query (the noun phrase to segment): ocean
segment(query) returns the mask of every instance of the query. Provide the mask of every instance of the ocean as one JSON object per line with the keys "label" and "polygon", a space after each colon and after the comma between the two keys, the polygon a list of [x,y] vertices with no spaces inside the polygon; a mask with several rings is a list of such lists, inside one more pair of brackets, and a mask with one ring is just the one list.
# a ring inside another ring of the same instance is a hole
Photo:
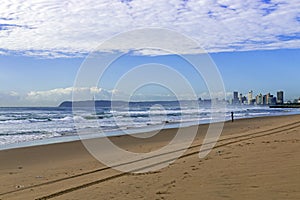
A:
{"label": "ocean", "polygon": [[78,131],[86,133],[86,138],[127,134],[153,130],[177,127],[180,125],[188,126],[192,125],[209,123],[212,117],[212,112],[224,113],[227,121],[231,119],[231,112],[234,112],[235,119],[250,118],[266,116],[274,116],[300,114],[300,109],[282,108],[273,108],[258,106],[232,106],[228,105],[225,110],[213,110],[207,105],[200,105],[200,109],[187,105],[181,106],[177,103],[171,102],[152,104],[154,103],[139,103],[131,104],[129,109],[124,108],[124,106],[117,106],[112,109],[110,106],[98,107],[93,112],[87,109],[76,109],[76,114],[74,114],[71,108],[57,107],[34,107],[0,108],[0,149],[4,149],[52,143],[79,140]]}

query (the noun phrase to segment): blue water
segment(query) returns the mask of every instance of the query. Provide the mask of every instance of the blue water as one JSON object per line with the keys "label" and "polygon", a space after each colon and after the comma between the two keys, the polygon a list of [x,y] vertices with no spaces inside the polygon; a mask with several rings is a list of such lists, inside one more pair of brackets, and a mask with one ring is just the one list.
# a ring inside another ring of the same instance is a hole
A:
{"label": "blue water", "polygon": [[266,116],[274,116],[300,114],[300,109],[291,109],[285,108],[271,109],[267,107],[245,106],[229,106],[225,109],[213,110],[208,106],[200,105],[199,110],[193,105],[179,105],[175,103],[163,104],[162,105],[156,104],[139,103],[131,105],[128,110],[122,106],[113,108],[107,107],[98,108],[94,111],[83,109],[73,113],[71,108],[46,107],[38,108],[40,107],[6,108],[0,108],[0,149],[12,148],[18,146],[28,146],[47,143],[52,143],[76,140],[80,139],[77,135],[78,131],[86,133],[86,138],[108,135],[119,135],[124,134],[124,130],[130,133],[136,133],[150,130],[175,127],[179,124],[189,125],[209,123],[212,118],[212,113],[224,113],[226,116],[226,120],[230,120],[230,114],[233,110],[236,119]]}

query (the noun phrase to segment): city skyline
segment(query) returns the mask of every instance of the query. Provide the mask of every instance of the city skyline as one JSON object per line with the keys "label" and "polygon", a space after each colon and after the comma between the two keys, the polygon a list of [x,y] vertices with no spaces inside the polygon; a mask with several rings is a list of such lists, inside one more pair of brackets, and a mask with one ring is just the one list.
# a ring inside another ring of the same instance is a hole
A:
{"label": "city skyline", "polygon": [[300,97],[295,99],[285,99],[284,95],[285,93],[284,91],[280,90],[279,89],[276,93],[276,96],[269,92],[265,94],[263,94],[260,92],[258,92],[255,96],[253,90],[251,90],[246,94],[248,95],[243,95],[243,93],[239,93],[238,91],[234,91],[231,99],[229,99],[230,103],[230,104],[234,104],[261,105],[280,105],[290,103],[300,103]]}

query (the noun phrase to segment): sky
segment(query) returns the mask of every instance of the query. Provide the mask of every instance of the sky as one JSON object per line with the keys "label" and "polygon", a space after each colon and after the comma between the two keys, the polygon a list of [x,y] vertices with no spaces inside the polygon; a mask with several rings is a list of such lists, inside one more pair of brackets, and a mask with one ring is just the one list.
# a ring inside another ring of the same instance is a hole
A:
{"label": "sky", "polygon": [[[285,91],[286,100],[300,97],[299,85],[300,63],[300,2],[296,0],[285,1],[273,0],[166,0],[151,1],[145,0],[113,0],[87,1],[72,0],[66,1],[60,0],[47,1],[5,0],[0,3],[0,106],[56,106],[62,101],[71,99],[74,82],[82,65],[89,54],[97,49],[101,55],[115,54],[117,52],[127,54],[114,63],[100,84],[94,87],[80,88],[81,92],[95,95],[98,99],[109,99],[113,94],[121,99],[125,91],[115,90],[113,86],[126,72],[136,66],[151,63],[157,63],[172,67],[185,77],[190,83],[199,97],[208,98],[207,89],[202,78],[195,75],[189,64],[170,52],[155,51],[151,49],[140,49],[134,53],[129,53],[134,45],[131,40],[123,39],[114,44],[99,45],[113,37],[136,29],[157,28],[162,28],[180,33],[196,42],[200,48],[182,45],[182,41],[174,40],[169,41],[162,36],[161,45],[167,44],[171,49],[176,49],[178,54],[197,57],[205,50],[217,67],[223,79],[225,88],[229,99],[232,91],[238,91],[245,94],[251,89],[256,94],[270,92],[274,94],[279,90]],[[136,92],[138,100],[166,99],[170,98],[169,93],[158,88],[145,88]],[[152,36],[146,33],[144,37],[136,39],[140,43],[147,43]],[[190,98],[181,87],[180,98]],[[165,76],[175,83],[178,81],[173,76]],[[140,78],[148,74],[139,74]]]}

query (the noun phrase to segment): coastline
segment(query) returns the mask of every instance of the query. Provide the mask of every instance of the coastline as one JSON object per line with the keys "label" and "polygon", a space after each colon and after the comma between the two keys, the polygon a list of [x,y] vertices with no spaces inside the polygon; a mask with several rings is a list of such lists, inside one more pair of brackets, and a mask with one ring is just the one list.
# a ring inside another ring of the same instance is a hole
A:
{"label": "coastline", "polygon": [[[201,196],[210,199],[223,199],[226,195],[232,199],[244,198],[249,199],[257,198],[259,194],[266,199],[282,199],[287,193],[292,199],[299,195],[299,189],[295,186],[299,185],[299,162],[297,158],[299,154],[300,128],[300,115],[254,118],[237,120],[233,123],[227,121],[217,146],[222,145],[226,138],[232,138],[245,134],[251,135],[261,132],[276,134],[255,138],[251,138],[215,149],[203,160],[198,157],[199,147],[195,155],[182,158],[169,166],[154,173],[135,175],[126,174],[118,178],[109,179],[103,182],[59,195],[54,199],[97,199],[100,195],[105,199],[112,197],[116,199],[134,199],[141,195],[145,198],[154,196],[172,199],[184,199],[184,195],[189,199],[197,199]],[[84,147],[80,141],[69,142],[4,150],[0,151],[1,168],[0,173],[3,184],[0,188],[0,199],[32,199],[45,196],[82,185],[94,180],[101,180],[119,173],[118,171],[112,170],[103,174],[80,175],[106,167],[91,156]],[[162,131],[157,136],[142,141],[137,138],[128,135],[111,137],[111,140],[123,148],[133,152],[149,152],[162,147],[176,134],[176,129],[167,129]],[[192,145],[200,145],[203,141],[203,137],[208,125],[199,125],[198,134]],[[280,185],[283,175],[285,187]],[[275,182],[272,190],[267,186]],[[186,127],[184,131],[189,132],[191,127]],[[240,192],[236,190],[242,188]]]}
{"label": "coastline", "polygon": [[[5,150],[20,148],[36,146],[62,143],[79,141],[82,140],[99,138],[104,137],[115,137],[127,135],[143,134],[154,131],[162,130],[175,129],[180,126],[184,128],[196,126],[206,125],[210,124],[210,120],[205,120],[200,123],[195,121],[180,123],[167,123],[164,128],[161,128],[161,125],[145,126],[146,127],[133,128],[125,130],[125,133],[124,130],[103,132],[104,135],[100,136],[97,134],[92,133],[80,136],[76,134],[74,135],[61,136],[42,139],[28,141],[17,143],[11,143],[3,145],[0,145],[0,151]],[[299,113],[290,113],[286,112],[288,113],[269,116],[267,115],[255,116],[251,116],[239,118],[240,117],[235,117],[235,120],[252,119],[259,118],[274,117],[289,116],[300,115]],[[229,117],[226,117],[224,123],[232,121]],[[214,122],[217,123],[219,122]]]}

